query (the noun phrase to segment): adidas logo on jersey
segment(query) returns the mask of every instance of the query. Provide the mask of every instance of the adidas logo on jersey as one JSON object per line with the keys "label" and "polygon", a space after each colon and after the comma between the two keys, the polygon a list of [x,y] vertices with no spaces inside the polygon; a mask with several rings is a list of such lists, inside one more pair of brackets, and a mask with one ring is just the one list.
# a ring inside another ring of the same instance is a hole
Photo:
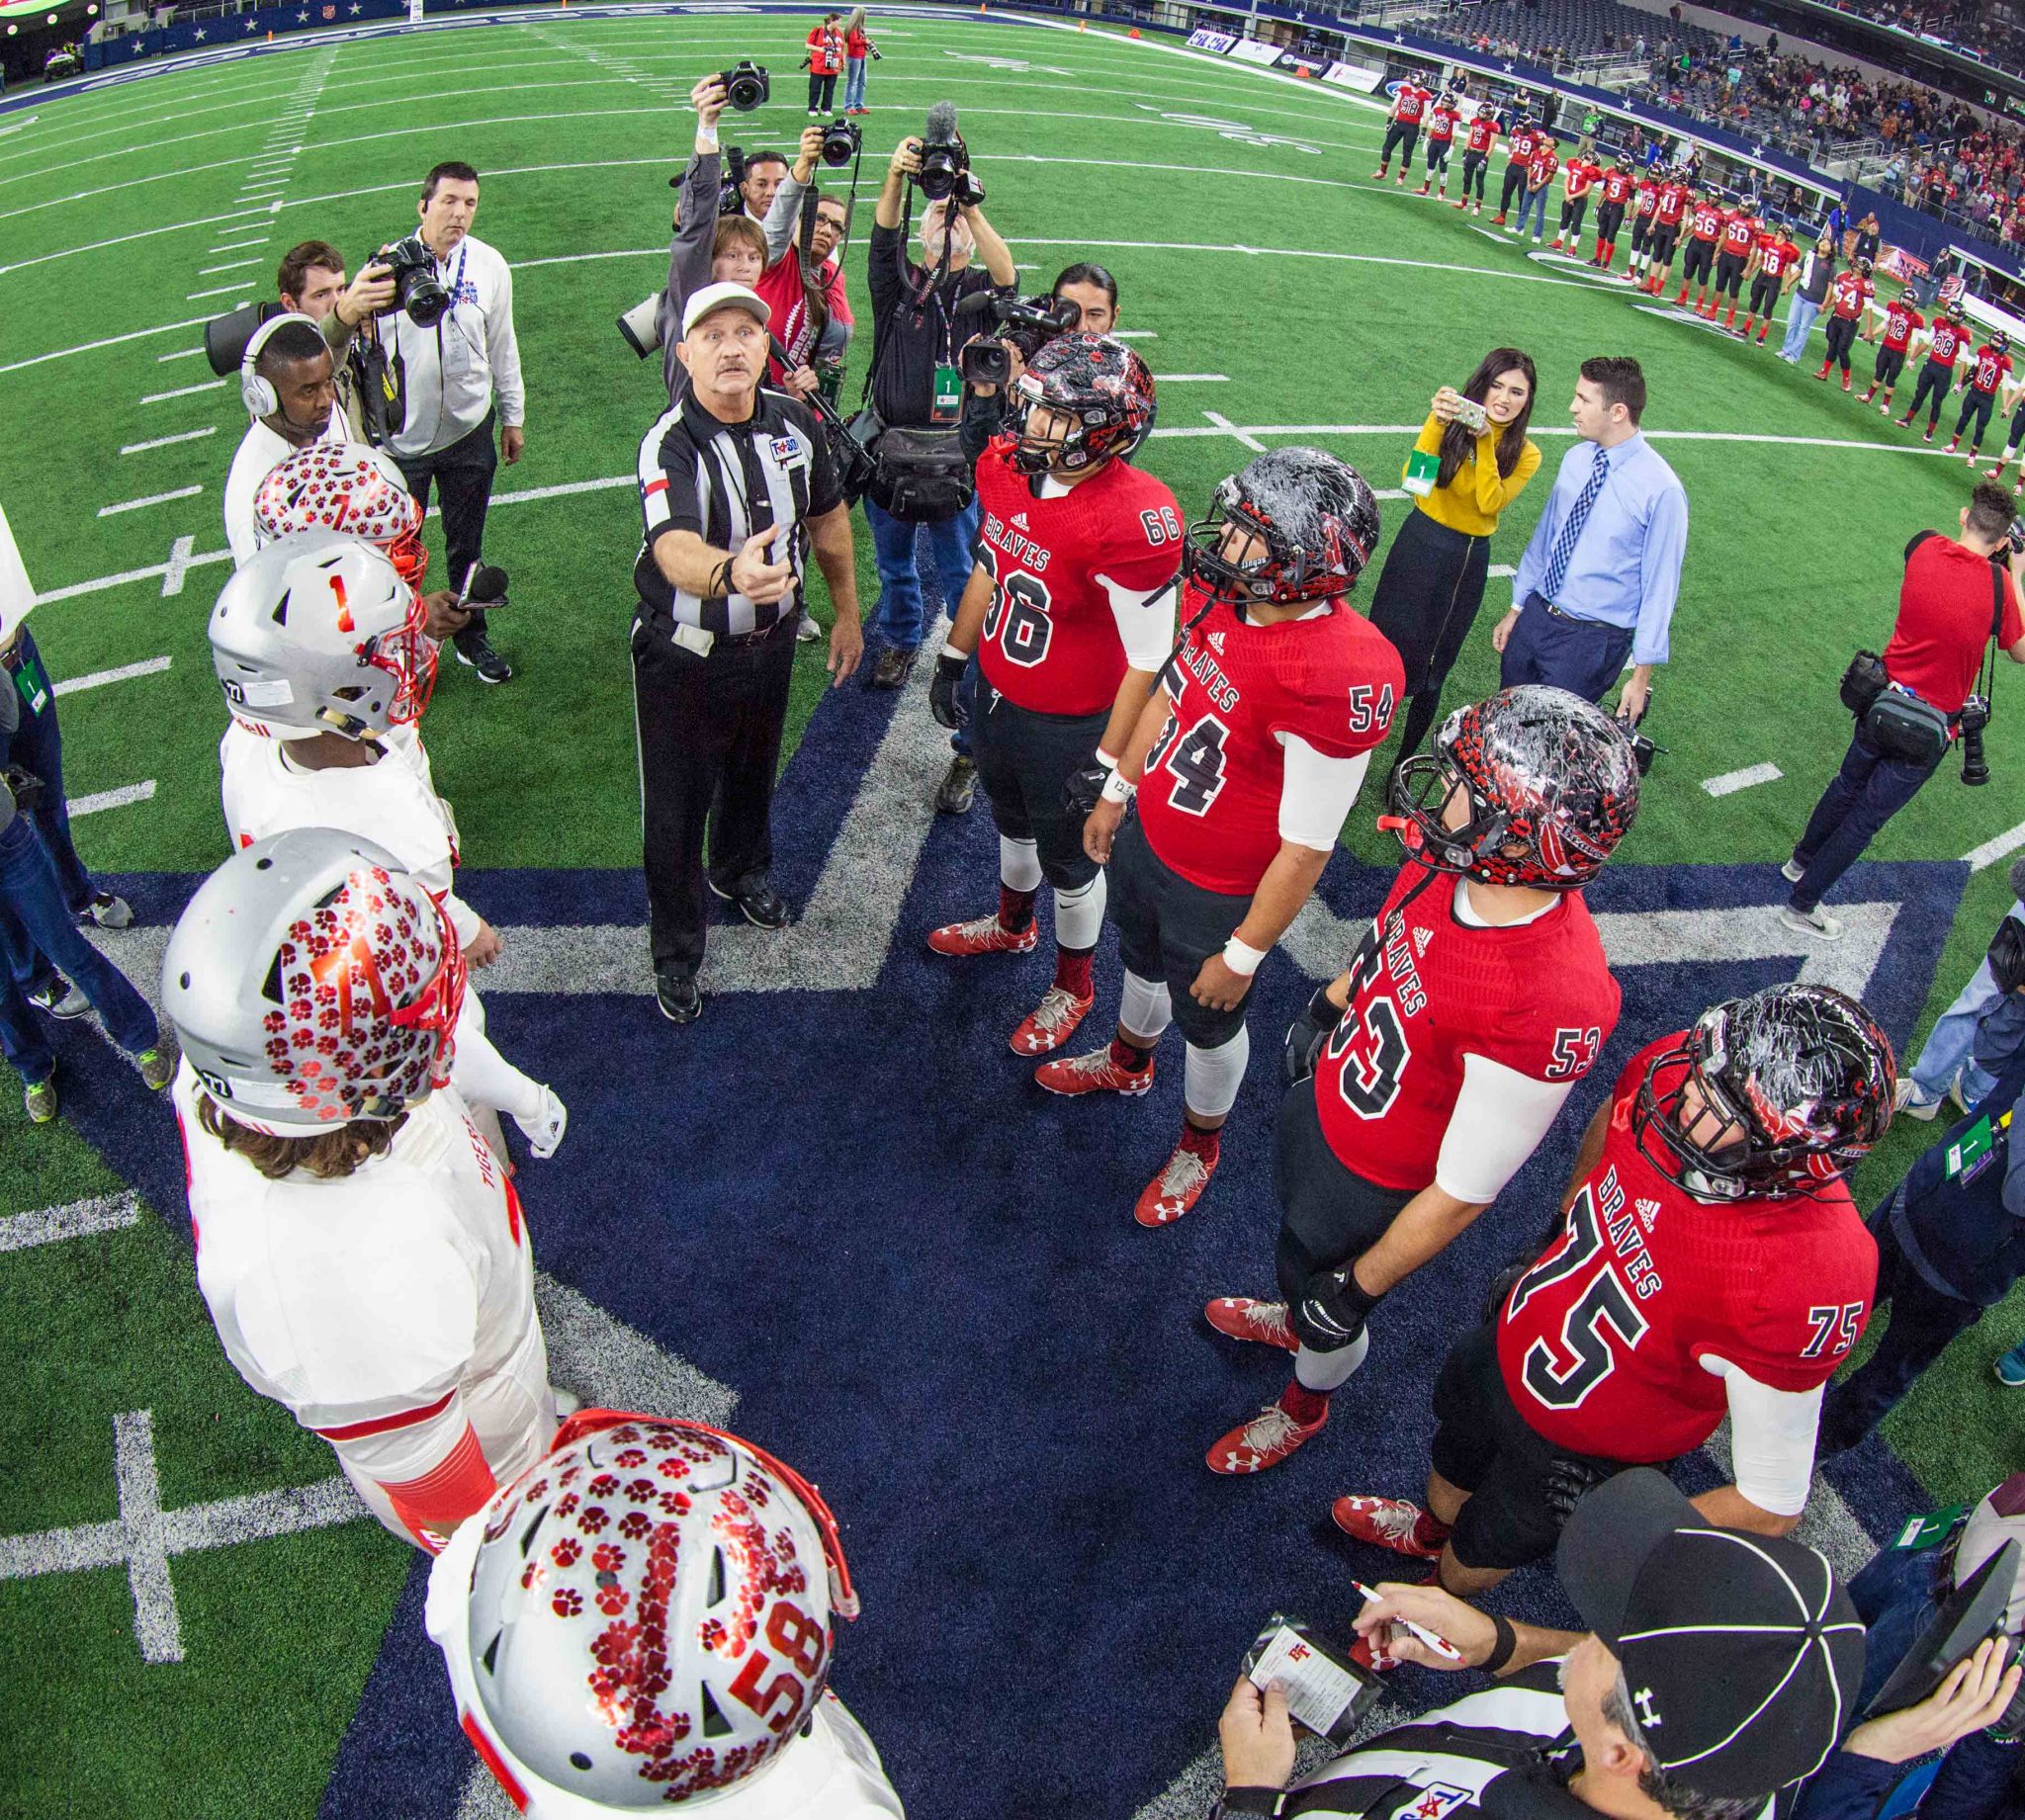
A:
{"label": "adidas logo on jersey", "polygon": [[1209,635],[1208,642],[1213,650],[1220,654],[1224,651],[1226,635],[1222,630],[1216,630]]}
{"label": "adidas logo on jersey", "polygon": [[1648,1233],[1653,1230],[1661,1204],[1657,1200],[1646,1198],[1638,1198],[1635,1202],[1635,1208],[1639,1219]]}
{"label": "adidas logo on jersey", "polygon": [[1029,530],[1027,515],[1022,512],[1014,515],[1011,520],[1012,527],[1022,531]]}
{"label": "adidas logo on jersey", "polygon": [[1433,930],[1424,926],[1416,926],[1413,932],[1416,956],[1423,955],[1432,938]]}

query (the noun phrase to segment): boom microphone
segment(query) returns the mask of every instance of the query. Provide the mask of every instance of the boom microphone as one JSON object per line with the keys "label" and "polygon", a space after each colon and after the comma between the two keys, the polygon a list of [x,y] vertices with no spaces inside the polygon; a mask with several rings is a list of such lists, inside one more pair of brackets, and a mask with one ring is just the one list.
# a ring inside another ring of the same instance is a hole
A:
{"label": "boom microphone", "polygon": [[958,137],[957,114],[952,102],[941,101],[933,104],[927,109],[924,137],[927,143],[951,143]]}
{"label": "boom microphone", "polygon": [[971,293],[958,301],[951,313],[953,318],[960,319],[988,312],[993,309],[997,300],[995,292],[984,290]]}

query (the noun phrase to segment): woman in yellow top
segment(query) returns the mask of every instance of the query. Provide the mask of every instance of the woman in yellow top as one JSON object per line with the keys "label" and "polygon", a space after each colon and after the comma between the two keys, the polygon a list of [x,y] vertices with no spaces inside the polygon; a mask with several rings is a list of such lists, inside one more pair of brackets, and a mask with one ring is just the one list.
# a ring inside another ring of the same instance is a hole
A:
{"label": "woman in yellow top", "polygon": [[[1436,393],[1415,447],[1422,456],[1440,458],[1435,480],[1389,545],[1368,615],[1401,654],[1410,702],[1397,751],[1401,759],[1417,750],[1437,717],[1442,687],[1481,607],[1488,568],[1489,540],[1503,513],[1541,465],[1541,451],[1526,435],[1538,383],[1534,360],[1520,349],[1496,348],[1486,355],[1459,394],[1446,386]],[[1466,400],[1482,407],[1486,423],[1480,433],[1469,426]]]}

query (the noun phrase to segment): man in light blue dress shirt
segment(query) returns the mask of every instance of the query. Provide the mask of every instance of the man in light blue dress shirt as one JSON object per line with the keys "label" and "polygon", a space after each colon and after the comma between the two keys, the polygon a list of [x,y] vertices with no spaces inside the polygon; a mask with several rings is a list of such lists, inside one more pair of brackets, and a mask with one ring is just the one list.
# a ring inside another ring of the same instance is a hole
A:
{"label": "man in light blue dress shirt", "polygon": [[1634,723],[1644,711],[1653,667],[1666,661],[1688,527],[1687,496],[1676,475],[1638,431],[1647,391],[1639,365],[1629,358],[1598,357],[1583,362],[1570,410],[1579,440],[1564,459],[1547,503],[1514,576],[1513,608],[1492,632],[1493,645],[1502,654],[1501,688],[1527,683],[1553,684],[1599,704],[1629,658],[1632,667],[1619,702],[1619,713]]}

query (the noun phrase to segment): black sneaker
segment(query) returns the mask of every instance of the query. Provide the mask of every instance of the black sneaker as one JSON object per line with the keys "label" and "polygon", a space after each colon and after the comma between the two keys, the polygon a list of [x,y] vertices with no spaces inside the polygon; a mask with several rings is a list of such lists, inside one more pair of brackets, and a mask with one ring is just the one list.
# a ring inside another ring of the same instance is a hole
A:
{"label": "black sneaker", "polygon": [[689,1024],[700,1016],[703,1001],[694,972],[676,963],[666,963],[656,970],[656,996],[662,1015],[674,1024]]}
{"label": "black sneaker", "polygon": [[915,665],[916,653],[913,650],[889,645],[882,649],[874,662],[868,681],[871,688],[883,690],[896,690],[905,686]]}
{"label": "black sneaker", "polygon": [[131,908],[125,900],[108,891],[98,890],[82,910],[74,912],[73,919],[80,926],[90,923],[103,928],[123,929],[132,925],[133,919]]}
{"label": "black sneaker", "polygon": [[790,918],[789,907],[762,877],[755,883],[745,884],[729,889],[719,887],[714,881],[706,880],[712,893],[720,899],[735,906],[748,921],[762,929],[775,930],[785,926]]}
{"label": "black sneaker", "polygon": [[938,813],[951,816],[967,814],[973,804],[977,779],[977,769],[974,759],[959,753],[953,759],[935,795],[935,807]]}
{"label": "black sneaker", "polygon": [[496,684],[510,680],[514,672],[511,667],[490,645],[484,631],[468,627],[454,636],[453,644],[456,657],[461,664],[474,668],[483,682]]}
{"label": "black sneaker", "polygon": [[48,1014],[61,1019],[69,1019],[82,1015],[90,1009],[90,1002],[81,991],[61,976],[52,974],[47,981],[28,994],[31,1002]]}

